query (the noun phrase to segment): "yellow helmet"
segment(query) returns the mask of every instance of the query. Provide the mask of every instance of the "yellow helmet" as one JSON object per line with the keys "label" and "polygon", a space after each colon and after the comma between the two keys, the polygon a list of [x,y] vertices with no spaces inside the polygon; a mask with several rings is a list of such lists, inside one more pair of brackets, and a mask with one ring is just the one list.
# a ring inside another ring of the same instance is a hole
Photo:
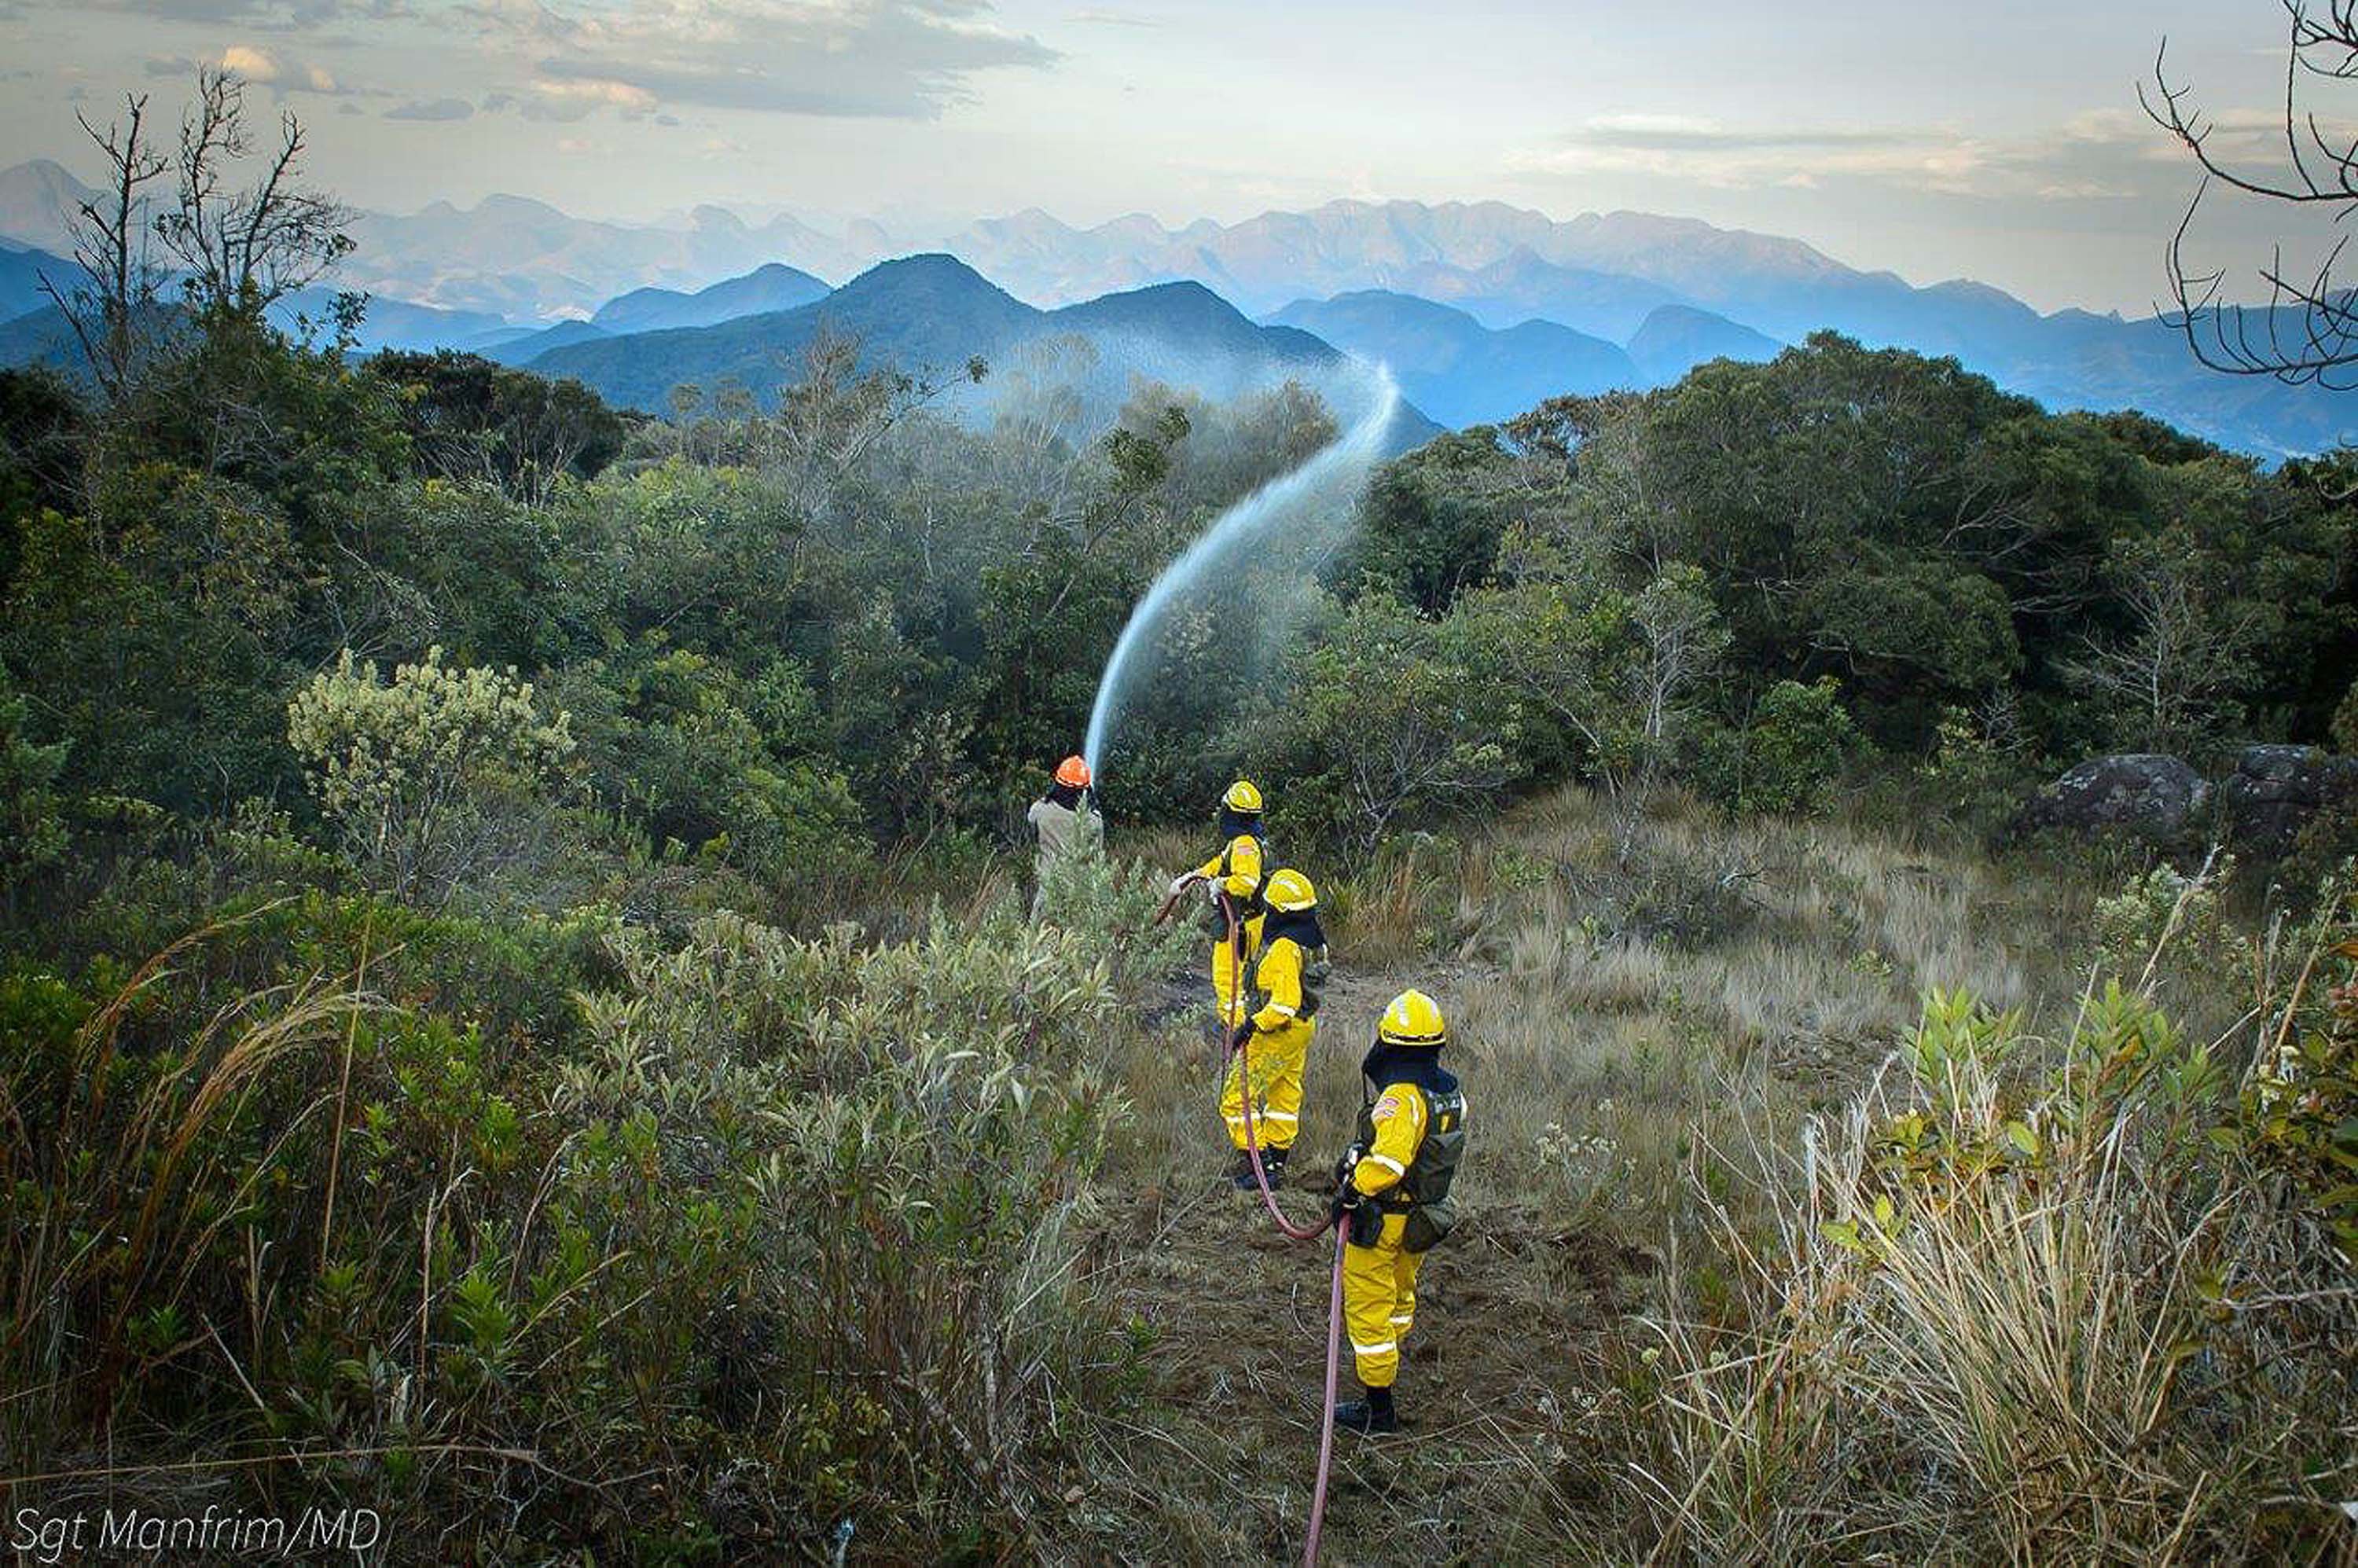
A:
{"label": "yellow helmet", "polygon": [[1259,814],[1263,808],[1262,795],[1250,781],[1238,779],[1230,785],[1222,797],[1223,805],[1232,811],[1241,814]]}
{"label": "yellow helmet", "polygon": [[1396,1045],[1439,1047],[1446,1043],[1446,1028],[1440,1007],[1430,996],[1419,989],[1412,989],[1397,995],[1385,1009],[1377,1033],[1380,1043]]}
{"label": "yellow helmet", "polygon": [[1295,870],[1286,869],[1274,872],[1264,886],[1263,898],[1270,908],[1280,913],[1293,913],[1315,907],[1316,902],[1315,889],[1306,875]]}

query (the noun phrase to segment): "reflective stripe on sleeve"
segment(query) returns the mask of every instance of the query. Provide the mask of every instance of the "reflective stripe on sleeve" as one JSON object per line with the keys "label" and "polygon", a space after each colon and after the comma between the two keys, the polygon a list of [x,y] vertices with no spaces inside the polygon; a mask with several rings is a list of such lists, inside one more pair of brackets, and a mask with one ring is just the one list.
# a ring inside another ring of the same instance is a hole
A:
{"label": "reflective stripe on sleeve", "polygon": [[1397,1176],[1404,1176],[1406,1173],[1406,1166],[1390,1156],[1371,1151],[1363,1153],[1363,1158],[1386,1167]]}

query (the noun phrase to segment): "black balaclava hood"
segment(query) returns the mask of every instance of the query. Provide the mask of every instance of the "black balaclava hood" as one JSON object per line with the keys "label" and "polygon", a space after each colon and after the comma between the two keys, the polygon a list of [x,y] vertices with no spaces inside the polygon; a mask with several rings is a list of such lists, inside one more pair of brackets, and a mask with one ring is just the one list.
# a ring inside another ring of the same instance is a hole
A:
{"label": "black balaclava hood", "polygon": [[1293,939],[1306,953],[1325,946],[1326,943],[1314,904],[1303,910],[1290,912],[1271,910],[1266,917],[1263,934],[1264,947],[1281,939]]}
{"label": "black balaclava hood", "polygon": [[1459,1080],[1438,1062],[1442,1045],[1409,1046],[1388,1043],[1378,1037],[1361,1062],[1362,1076],[1379,1090],[1393,1083],[1409,1082],[1433,1093],[1455,1093]]}

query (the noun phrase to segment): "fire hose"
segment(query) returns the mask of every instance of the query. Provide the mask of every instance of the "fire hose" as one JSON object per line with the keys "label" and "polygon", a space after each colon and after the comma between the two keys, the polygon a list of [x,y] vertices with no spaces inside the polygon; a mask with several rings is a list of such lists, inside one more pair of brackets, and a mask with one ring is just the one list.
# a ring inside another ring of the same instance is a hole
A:
{"label": "fire hose", "polygon": [[[1277,1204],[1261,1159],[1249,1063],[1251,1030],[1239,1031],[1246,989],[1243,923],[1226,892],[1218,895],[1232,965],[1232,983],[1224,1020],[1238,1055],[1238,1094],[1245,1128],[1246,1150],[1262,1201],[1278,1230],[1292,1240],[1313,1240],[1330,1231],[1327,1226],[1298,1227],[1288,1221]],[[1305,1568],[1314,1568],[1317,1562],[1331,1464],[1343,1310],[1344,1225],[1339,1221],[1331,1227],[1334,1242],[1320,1442],[1315,1481],[1303,1560]]]}

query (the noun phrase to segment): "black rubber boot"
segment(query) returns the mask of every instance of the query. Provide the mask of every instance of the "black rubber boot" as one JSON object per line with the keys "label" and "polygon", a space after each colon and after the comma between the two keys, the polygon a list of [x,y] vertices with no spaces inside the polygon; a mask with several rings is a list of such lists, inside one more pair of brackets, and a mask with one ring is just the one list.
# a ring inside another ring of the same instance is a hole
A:
{"label": "black rubber boot", "polygon": [[1339,1429],[1372,1434],[1396,1433],[1400,1429],[1390,1387],[1368,1389],[1365,1400],[1338,1404],[1334,1414],[1334,1424]]}
{"label": "black rubber boot", "polygon": [[1261,1151],[1262,1166],[1270,1184],[1273,1188],[1279,1185],[1290,1154],[1290,1150],[1282,1148],[1266,1148]]}
{"label": "black rubber boot", "polygon": [[1236,1162],[1232,1174],[1232,1184],[1238,1191],[1253,1191],[1258,1185],[1251,1155],[1249,1152],[1240,1150],[1237,1154]]}

